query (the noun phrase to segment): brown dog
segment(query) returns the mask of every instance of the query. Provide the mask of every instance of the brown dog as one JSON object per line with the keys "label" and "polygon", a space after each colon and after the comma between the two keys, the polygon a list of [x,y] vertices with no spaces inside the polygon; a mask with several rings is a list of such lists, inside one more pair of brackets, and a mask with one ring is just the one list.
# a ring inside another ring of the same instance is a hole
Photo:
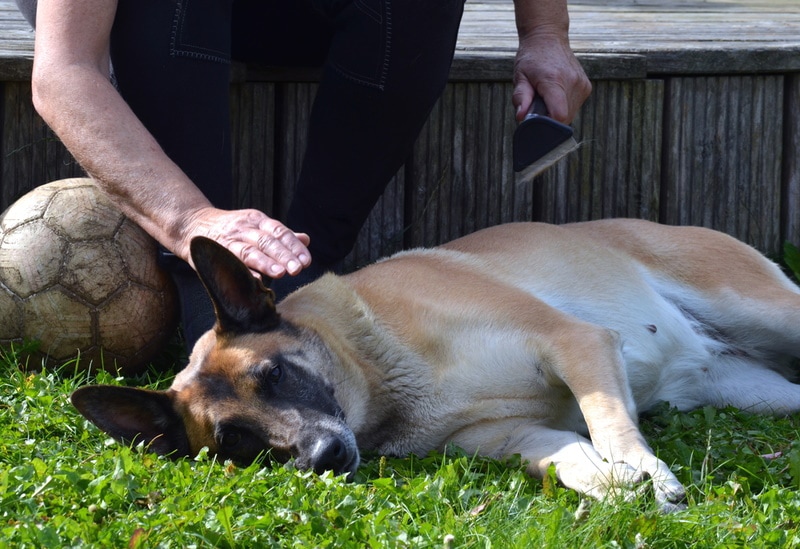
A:
{"label": "brown dog", "polygon": [[198,341],[188,365],[165,392],[119,387],[89,386],[74,392],[72,402],[88,418],[119,441],[142,441],[157,453],[192,456],[204,447],[224,458],[247,462],[266,452],[279,459],[294,458],[298,467],[352,474],[359,465],[359,448],[392,455],[423,454],[452,442],[467,451],[500,458],[520,453],[532,475],[542,476],[552,463],[562,484],[598,498],[651,477],[656,498],[666,510],[680,505],[685,491],[668,466],[653,454],[637,428],[637,414],[664,400],[683,410],[705,405],[738,407],[758,413],[787,414],[800,410],[800,387],[786,380],[791,362],[800,355],[800,290],[755,250],[727,236],[703,228],[669,227],[636,220],[609,220],[568,225],[510,224],[484,230],[437,248],[404,252],[347,276],[328,275],[290,295],[276,307],[272,296],[231,253],[206,238],[192,242],[193,260],[215,304],[218,324]]}

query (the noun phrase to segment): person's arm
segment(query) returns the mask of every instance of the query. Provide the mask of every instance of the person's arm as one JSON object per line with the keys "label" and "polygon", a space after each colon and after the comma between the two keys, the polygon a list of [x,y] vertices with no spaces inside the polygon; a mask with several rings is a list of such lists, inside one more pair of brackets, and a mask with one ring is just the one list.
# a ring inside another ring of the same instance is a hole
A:
{"label": "person's arm", "polygon": [[516,111],[516,120],[522,120],[527,113],[535,94],[541,95],[547,105],[550,116],[557,120],[567,123],[571,122],[581,106],[591,93],[591,85],[569,45],[569,18],[566,0],[514,0],[517,28],[519,36],[519,48],[515,62],[514,79],[515,86],[512,98]]}
{"label": "person's arm", "polygon": [[109,40],[116,9],[116,0],[40,0],[38,5],[32,85],[35,108],[63,142],[79,163],[112,198],[125,214],[166,247],[188,262],[191,237],[202,235],[215,239],[242,258],[252,270],[277,278],[286,273],[295,274],[310,263],[307,235],[294,233],[277,221],[256,210],[223,211],[215,208],[178,166],[171,161],[111,84],[109,78]]}

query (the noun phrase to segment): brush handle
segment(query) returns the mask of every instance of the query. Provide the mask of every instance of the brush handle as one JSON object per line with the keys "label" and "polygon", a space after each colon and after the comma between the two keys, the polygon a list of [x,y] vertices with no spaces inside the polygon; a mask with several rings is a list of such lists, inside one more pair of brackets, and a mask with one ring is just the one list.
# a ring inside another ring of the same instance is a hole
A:
{"label": "brush handle", "polygon": [[546,105],[541,95],[537,94],[534,98],[532,102],[526,118],[527,119],[533,116],[548,116],[548,110]]}

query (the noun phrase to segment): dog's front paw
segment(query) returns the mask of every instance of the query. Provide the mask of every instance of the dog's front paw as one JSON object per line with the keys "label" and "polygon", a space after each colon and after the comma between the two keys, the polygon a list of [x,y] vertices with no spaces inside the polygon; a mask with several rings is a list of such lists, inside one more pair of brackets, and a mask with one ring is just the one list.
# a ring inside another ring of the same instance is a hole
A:
{"label": "dog's front paw", "polygon": [[653,491],[655,499],[663,513],[670,513],[686,509],[686,492],[684,486],[670,472],[670,478],[660,480],[653,477]]}
{"label": "dog's front paw", "polygon": [[611,501],[620,498],[625,501],[631,501],[647,492],[652,494],[662,512],[667,513],[678,511],[686,508],[686,498],[685,489],[664,462],[655,458],[648,466],[635,466],[623,461],[611,463],[603,462],[601,467],[596,462],[590,465],[591,469],[581,467],[557,467],[557,475],[563,484],[598,500]]}
{"label": "dog's front paw", "polygon": [[670,469],[666,463],[651,454],[643,457],[637,461],[637,469],[642,472],[643,481],[648,480],[651,487],[653,495],[661,510],[666,513],[678,511],[686,508],[686,492],[684,487]]}
{"label": "dog's front paw", "polygon": [[649,466],[643,466],[635,467],[625,463],[625,466],[634,471],[632,476],[636,485],[637,494],[644,492],[651,493],[662,512],[667,513],[679,511],[686,508],[686,492],[684,487],[664,462],[653,457]]}

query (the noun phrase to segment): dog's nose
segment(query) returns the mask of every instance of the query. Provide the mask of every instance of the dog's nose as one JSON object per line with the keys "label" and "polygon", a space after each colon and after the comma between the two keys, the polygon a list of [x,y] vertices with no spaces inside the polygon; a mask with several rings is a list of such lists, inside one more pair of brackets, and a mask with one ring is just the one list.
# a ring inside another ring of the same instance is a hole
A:
{"label": "dog's nose", "polygon": [[312,469],[319,474],[325,471],[330,470],[337,474],[346,472],[350,472],[349,467],[352,461],[352,452],[348,445],[337,435],[330,434],[319,438],[315,443],[309,457],[309,463]]}

